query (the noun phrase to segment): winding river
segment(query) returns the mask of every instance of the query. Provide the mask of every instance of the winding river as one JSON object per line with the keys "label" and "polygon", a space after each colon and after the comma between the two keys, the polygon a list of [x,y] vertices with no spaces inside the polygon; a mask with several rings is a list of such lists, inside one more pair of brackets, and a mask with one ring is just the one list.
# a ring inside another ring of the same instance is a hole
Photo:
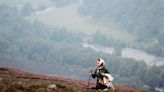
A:
{"label": "winding river", "polygon": [[[144,61],[146,64],[151,65],[156,64],[158,66],[164,64],[164,58],[162,57],[157,57],[151,54],[149,54],[141,50],[131,48],[125,47],[127,48],[123,48],[121,51],[121,57],[124,58],[129,58],[133,59],[137,61]],[[101,52],[112,55],[113,53],[114,55],[115,49],[114,47],[106,47],[92,44],[86,43],[82,43],[82,47],[87,49],[91,49],[97,52]]]}

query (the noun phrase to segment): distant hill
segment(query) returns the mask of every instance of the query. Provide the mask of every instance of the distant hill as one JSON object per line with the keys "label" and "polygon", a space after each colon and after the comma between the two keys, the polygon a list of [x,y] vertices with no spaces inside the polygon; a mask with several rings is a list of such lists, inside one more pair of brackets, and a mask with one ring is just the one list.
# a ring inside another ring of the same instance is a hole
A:
{"label": "distant hill", "polygon": [[[0,91],[3,92],[38,92],[100,92],[102,91],[92,90],[88,90],[87,87],[87,82],[78,80],[76,80],[65,78],[50,76],[43,75],[39,74],[35,74],[19,70],[15,69],[1,67],[0,70]],[[138,89],[131,88],[127,86],[114,85],[116,86],[116,90],[113,92],[145,92],[145,91]],[[91,82],[91,86],[93,86],[96,84],[92,83]],[[111,92],[110,90],[109,92]]]}

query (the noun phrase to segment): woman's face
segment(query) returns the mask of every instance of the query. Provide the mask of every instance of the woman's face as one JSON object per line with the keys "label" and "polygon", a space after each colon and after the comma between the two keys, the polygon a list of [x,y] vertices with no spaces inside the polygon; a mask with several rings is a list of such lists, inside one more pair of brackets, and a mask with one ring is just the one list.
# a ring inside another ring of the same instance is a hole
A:
{"label": "woman's face", "polygon": [[101,62],[97,60],[96,62],[96,66],[99,67],[101,65],[99,63]]}

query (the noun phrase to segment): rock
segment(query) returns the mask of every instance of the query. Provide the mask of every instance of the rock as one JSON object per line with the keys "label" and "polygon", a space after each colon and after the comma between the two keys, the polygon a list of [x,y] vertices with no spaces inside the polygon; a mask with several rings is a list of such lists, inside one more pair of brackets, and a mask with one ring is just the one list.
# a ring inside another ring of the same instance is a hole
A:
{"label": "rock", "polygon": [[18,82],[19,85],[23,83],[19,82]]}
{"label": "rock", "polygon": [[47,88],[53,89],[57,89],[57,88],[56,84],[50,84],[52,85],[48,85]]}

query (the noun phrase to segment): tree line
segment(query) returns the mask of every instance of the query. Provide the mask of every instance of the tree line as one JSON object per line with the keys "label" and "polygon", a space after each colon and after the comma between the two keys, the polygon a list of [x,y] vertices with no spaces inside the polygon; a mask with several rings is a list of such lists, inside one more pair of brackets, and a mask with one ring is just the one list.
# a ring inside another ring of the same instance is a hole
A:
{"label": "tree line", "polygon": [[[74,75],[82,78],[86,77],[89,67],[95,67],[95,60],[99,57],[104,58],[107,64],[107,68],[108,68],[110,72],[115,78],[114,82],[117,84],[124,84],[135,87],[145,88],[144,84],[150,87],[147,89],[153,89],[156,87],[164,87],[164,65],[158,66],[155,65],[151,66],[146,65],[143,61],[138,62],[132,59],[124,59],[117,55],[110,55],[102,53],[98,53],[92,50],[82,48],[81,44],[86,37],[86,35],[82,33],[74,32],[70,31],[63,27],[61,28],[50,28],[37,20],[34,22],[30,22],[23,17],[20,12],[17,8],[11,7],[4,5],[0,5],[0,59],[5,58],[18,59],[25,60],[29,60],[35,62],[41,62],[54,63],[57,65],[61,65],[67,69],[61,72],[68,72],[65,74],[74,74]],[[102,33],[96,33],[91,37],[96,41],[100,42],[105,41],[102,35],[101,41],[96,37],[101,37],[100,34]],[[107,44],[108,45],[111,43]]]}

